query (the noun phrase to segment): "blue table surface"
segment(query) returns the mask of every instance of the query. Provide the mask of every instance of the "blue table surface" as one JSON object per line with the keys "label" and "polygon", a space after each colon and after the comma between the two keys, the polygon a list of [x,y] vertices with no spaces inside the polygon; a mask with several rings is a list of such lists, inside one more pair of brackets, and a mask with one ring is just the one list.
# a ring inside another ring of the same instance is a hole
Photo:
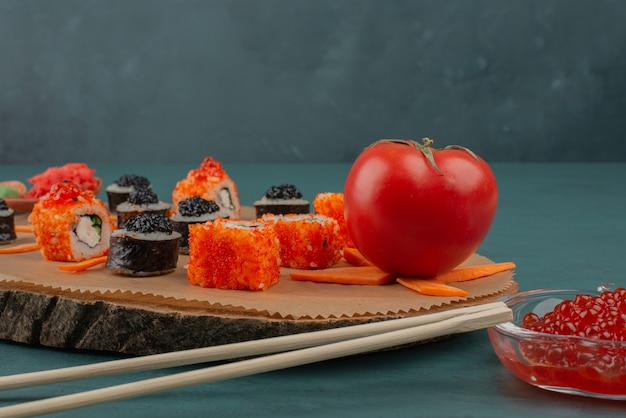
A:
{"label": "blue table surface", "polygon": [[[113,415],[139,417],[206,416],[304,417],[344,416],[349,417],[529,417],[622,416],[626,410],[626,403],[552,393],[531,386],[517,379],[501,365],[492,350],[485,329],[438,342],[399,350],[361,355],[225,381],[200,385],[122,401],[111,402],[50,415],[68,417],[108,417]],[[626,164],[557,163],[533,164],[500,163],[492,165],[500,190],[499,208],[492,229],[478,252],[496,261],[513,261],[517,263],[516,276],[521,290],[544,288],[577,288],[592,289],[604,281],[626,286],[623,265],[626,255]],[[308,165],[287,164],[279,165],[223,164],[237,184],[242,205],[250,205],[272,184],[290,182],[300,187],[306,198],[312,200],[317,192],[341,191],[350,166],[346,164]],[[4,375],[91,363],[119,358],[113,354],[31,346],[0,341],[0,373]],[[66,394],[193,369],[199,365],[180,368],[124,375],[0,392],[0,406]],[[132,165],[92,164],[106,185],[124,173],[143,174],[150,178],[162,200],[168,200],[174,185],[192,167],[188,165]],[[0,179],[25,179],[46,167],[32,165],[1,165]]]}

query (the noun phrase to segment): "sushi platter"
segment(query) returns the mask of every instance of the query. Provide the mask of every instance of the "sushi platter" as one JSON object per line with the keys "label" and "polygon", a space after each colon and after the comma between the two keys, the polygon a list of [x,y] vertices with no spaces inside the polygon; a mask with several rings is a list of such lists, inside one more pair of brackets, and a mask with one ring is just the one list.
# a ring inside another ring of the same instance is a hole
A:
{"label": "sushi platter", "polygon": [[[421,295],[398,285],[378,286],[352,286],[292,281],[289,277],[289,269],[282,269],[280,282],[264,292],[237,291],[203,288],[189,284],[186,275],[187,256],[181,255],[176,270],[168,275],[149,277],[124,277],[111,274],[105,267],[99,267],[79,273],[66,273],[58,269],[59,262],[45,261],[40,253],[36,252],[2,256],[0,274],[0,338],[23,343],[135,354],[147,354],[193,348],[324,329],[422,314],[491,302],[506,294],[515,292],[518,286],[511,271],[460,284],[471,295],[466,298],[437,297]],[[477,264],[489,262],[487,258],[475,254],[463,264]],[[19,233],[16,245],[34,241],[32,234]],[[26,214],[17,214],[16,223],[26,224]],[[243,208],[242,217],[246,216],[250,208]]]}
{"label": "sushi platter", "polygon": [[[24,210],[14,205],[13,224],[24,227],[10,238],[10,246],[29,247],[31,251],[3,253],[0,257],[0,339],[30,344],[143,355],[254,340],[419,315],[488,303],[519,289],[511,270],[456,283],[458,293],[433,296],[420,293],[395,282],[395,278],[384,283],[363,282],[363,269],[357,270],[358,284],[321,283],[297,280],[293,270],[307,271],[348,266],[340,250],[350,246],[345,228],[337,219],[343,217],[342,196],[324,192],[317,197],[339,211],[333,215],[317,206],[315,215],[309,213],[309,205],[293,185],[272,186],[264,198],[252,206],[240,206],[235,185],[219,162],[209,157],[174,186],[170,220],[170,203],[160,201],[144,176],[124,175],[106,188],[108,208],[94,196],[103,184],[84,163],[46,170],[52,174],[69,169],[71,174],[84,173],[79,183],[47,179],[45,187],[33,187],[43,193],[34,207]],[[460,266],[494,264],[488,258],[472,253]],[[101,259],[103,263],[80,270],[64,268],[78,261]],[[287,212],[266,219],[258,210],[264,207],[274,214],[282,206]]]}

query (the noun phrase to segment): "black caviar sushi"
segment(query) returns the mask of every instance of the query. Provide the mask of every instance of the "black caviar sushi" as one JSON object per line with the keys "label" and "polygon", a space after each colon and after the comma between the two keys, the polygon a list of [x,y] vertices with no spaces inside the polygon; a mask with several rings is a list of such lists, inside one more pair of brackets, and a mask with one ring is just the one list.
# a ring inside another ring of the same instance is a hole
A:
{"label": "black caviar sushi", "polygon": [[215,220],[217,217],[224,218],[229,218],[228,214],[220,211],[219,205],[214,200],[207,200],[197,196],[193,196],[178,203],[178,212],[172,215],[170,218],[174,230],[180,233],[182,237],[179,251],[182,254],[189,254],[189,225]]}
{"label": "black caviar sushi", "polygon": [[140,213],[158,213],[167,216],[171,205],[165,202],[159,201],[157,194],[149,188],[138,187],[132,190],[127,200],[119,204],[116,208],[118,223],[118,228],[123,228],[128,219]]}
{"label": "black caviar sushi", "polygon": [[136,188],[144,188],[148,189],[151,188],[151,183],[146,177],[133,174],[124,174],[108,186],[107,186],[105,190],[107,194],[109,211],[115,214],[117,205],[127,200],[131,192]]}
{"label": "black caviar sushi", "polygon": [[308,201],[303,199],[303,195],[297,187],[291,184],[283,184],[278,186],[274,185],[269,188],[261,199],[254,202],[257,219],[266,214],[282,215],[289,214],[307,214],[310,210],[310,206]]}
{"label": "black caviar sushi", "polygon": [[125,229],[117,229],[111,235],[109,252],[106,265],[113,273],[128,276],[150,276],[161,275],[173,272],[177,266],[181,235],[172,229],[172,222],[162,214],[154,213],[141,213],[127,220]]}
{"label": "black caviar sushi", "polygon": [[5,200],[0,198],[0,244],[6,244],[11,242],[15,240],[16,238],[14,216],[14,212],[8,205]]}

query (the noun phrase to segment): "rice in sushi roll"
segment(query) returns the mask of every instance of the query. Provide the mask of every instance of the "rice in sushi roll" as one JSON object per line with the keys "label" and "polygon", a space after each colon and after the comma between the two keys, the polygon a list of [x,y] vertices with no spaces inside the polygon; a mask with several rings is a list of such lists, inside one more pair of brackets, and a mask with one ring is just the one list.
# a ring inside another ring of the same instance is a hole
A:
{"label": "rice in sushi roll", "polygon": [[276,215],[287,214],[305,214],[310,212],[310,205],[308,201],[303,199],[303,195],[297,187],[291,184],[283,184],[278,186],[274,185],[269,188],[261,199],[254,202],[253,205],[255,207],[257,219],[266,214],[272,214]]}
{"label": "rice in sushi roll", "polygon": [[10,208],[4,199],[0,198],[0,244],[7,244],[13,241],[17,238],[15,231],[14,211]]}
{"label": "rice in sushi roll", "polygon": [[141,213],[156,213],[168,216],[171,205],[165,202],[159,201],[157,194],[150,189],[144,188],[134,188],[126,201],[121,203],[116,207],[117,217],[117,228],[120,229],[124,228],[128,219]]}
{"label": "rice in sushi roll", "polygon": [[181,235],[177,232],[173,231],[171,221],[161,213],[139,213],[127,221],[124,229],[117,229],[112,233],[110,250],[107,258],[106,265],[114,274],[139,277],[161,275],[173,272],[177,266]]}
{"label": "rice in sushi roll", "polygon": [[207,288],[260,291],[266,290],[271,286],[279,282],[280,274],[280,265],[279,242],[274,229],[272,225],[251,221],[241,221],[225,220],[219,218],[212,222],[190,225],[190,235],[189,239],[190,249],[187,277],[191,284]]}
{"label": "rice in sushi roll", "polygon": [[342,244],[339,234],[339,227],[336,221],[332,218],[321,215],[305,214],[290,214],[288,215],[264,215],[260,221],[273,223],[280,245],[280,252],[281,266],[300,269],[312,269],[327,268],[339,262],[342,256]]}
{"label": "rice in sushi roll", "polygon": [[202,223],[215,220],[217,217],[224,218],[228,218],[227,214],[219,211],[219,206],[213,201],[206,200],[198,196],[194,196],[180,202],[178,206],[178,212],[173,214],[170,218],[174,230],[181,234],[180,254],[189,254],[189,246],[188,242],[189,232],[188,226],[192,224]]}
{"label": "rice in sushi roll", "polygon": [[128,199],[132,191],[137,188],[144,188],[148,189],[151,187],[151,183],[146,177],[133,174],[125,174],[106,187],[105,191],[107,195],[109,211],[112,213],[116,213],[116,206]]}
{"label": "rice in sushi roll", "polygon": [[212,200],[216,202],[220,208],[220,211],[226,213],[230,219],[239,219],[241,208],[236,185],[224,170],[221,163],[210,157],[206,157],[197,169],[190,170],[185,178],[181,180],[176,184],[172,194],[172,199],[174,210],[176,210],[178,204],[183,200],[194,196],[198,196],[207,200]]}
{"label": "rice in sushi roll", "polygon": [[48,193],[37,201],[28,219],[36,240],[45,259],[57,261],[80,261],[100,256],[106,255],[109,249],[109,241],[113,226],[109,213],[103,202],[95,197],[92,191],[82,189],[72,182],[60,182],[53,185]]}

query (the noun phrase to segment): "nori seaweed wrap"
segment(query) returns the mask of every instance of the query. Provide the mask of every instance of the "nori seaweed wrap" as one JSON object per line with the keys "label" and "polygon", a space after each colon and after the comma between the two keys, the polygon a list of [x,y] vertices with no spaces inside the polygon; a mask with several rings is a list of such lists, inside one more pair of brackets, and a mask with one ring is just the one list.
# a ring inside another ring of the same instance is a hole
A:
{"label": "nori seaweed wrap", "polygon": [[142,213],[158,213],[167,216],[171,207],[171,205],[165,202],[159,201],[157,194],[150,189],[146,188],[136,187],[130,194],[127,200],[116,206],[117,218],[117,224],[119,229],[124,228],[126,223],[130,218]]}
{"label": "nori seaweed wrap", "polygon": [[5,200],[0,198],[0,244],[7,244],[15,240],[16,238],[14,216],[14,212],[8,205]]}
{"label": "nori seaweed wrap", "polygon": [[106,267],[116,274],[139,277],[161,275],[173,272],[177,265],[181,235],[177,232],[173,231],[171,221],[161,214],[151,213],[141,213],[131,218],[127,221],[125,229],[117,229],[111,234],[109,254],[107,258]]}
{"label": "nori seaweed wrap", "polygon": [[220,211],[220,208],[215,201],[204,199],[198,196],[193,196],[180,202],[178,206],[178,213],[173,214],[170,218],[174,231],[179,232],[182,236],[179,250],[181,254],[189,254],[189,225],[215,220],[217,217],[224,218],[229,218],[228,214]]}
{"label": "nori seaweed wrap", "polygon": [[105,188],[108,200],[108,208],[111,213],[116,213],[117,205],[125,201],[129,198],[131,192],[136,188],[151,188],[151,183],[146,177],[133,174],[125,174]]}
{"label": "nori seaweed wrap", "polygon": [[293,214],[308,214],[310,211],[310,205],[308,201],[303,199],[302,194],[298,188],[291,184],[283,184],[278,186],[272,185],[260,200],[255,201],[253,205],[255,209],[257,218],[259,218],[266,214],[280,215]]}

